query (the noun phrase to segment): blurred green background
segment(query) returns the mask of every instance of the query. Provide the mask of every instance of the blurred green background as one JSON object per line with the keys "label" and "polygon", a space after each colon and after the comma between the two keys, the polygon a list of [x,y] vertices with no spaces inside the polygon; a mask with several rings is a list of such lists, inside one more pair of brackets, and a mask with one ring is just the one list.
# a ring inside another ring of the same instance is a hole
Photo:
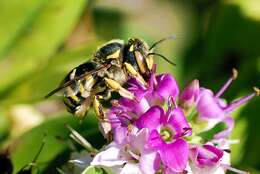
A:
{"label": "blurred green background", "polygon": [[[42,142],[43,135],[46,134],[46,143],[36,163],[43,173],[57,173],[56,168],[61,166],[70,157],[71,143],[68,138],[68,130],[64,127],[65,122],[69,124],[85,136],[95,147],[99,147],[104,141],[98,132],[95,117],[90,115],[81,125],[78,120],[66,112],[63,105],[57,96],[47,100],[43,98],[49,91],[56,87],[69,70],[90,58],[97,46],[117,37],[126,40],[130,37],[137,37],[142,38],[150,44],[166,36],[175,35],[177,40],[164,42],[157,51],[176,62],[177,67],[173,67],[159,58],[155,59],[160,72],[172,72],[178,80],[181,88],[194,78],[200,79],[200,85],[217,91],[229,76],[233,67],[237,68],[239,72],[239,77],[225,94],[228,101],[251,92],[254,85],[260,87],[260,0],[132,0],[36,0],[0,0],[0,147],[9,149],[14,166],[16,172],[31,161],[36,154]],[[240,143],[232,145],[232,166],[255,173],[260,173],[260,115],[260,98],[255,98],[235,112],[236,124],[232,139],[240,139]]]}

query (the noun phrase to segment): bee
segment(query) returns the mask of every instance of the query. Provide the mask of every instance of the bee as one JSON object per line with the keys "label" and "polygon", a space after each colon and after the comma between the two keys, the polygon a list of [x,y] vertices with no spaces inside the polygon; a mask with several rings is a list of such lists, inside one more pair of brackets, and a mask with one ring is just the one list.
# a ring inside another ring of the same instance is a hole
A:
{"label": "bee", "polygon": [[103,119],[104,115],[103,107],[100,100],[107,101],[111,100],[111,93],[116,92],[121,96],[130,99],[136,100],[134,95],[124,87],[127,81],[131,78],[135,78],[144,85],[146,85],[153,68],[153,56],[156,55],[161,57],[171,64],[176,65],[162,55],[152,51],[154,47],[165,40],[169,39],[173,39],[173,35],[169,37],[164,38],[156,42],[150,47],[148,45],[145,41],[137,38],[130,38],[125,44],[123,40],[112,40],[98,48],[90,60],[72,69],[61,83],[59,87],[55,89],[45,96],[45,99],[60,91],[63,97],[63,101],[68,111],[80,118],[84,118],[91,106],[93,106],[94,111],[98,118]]}

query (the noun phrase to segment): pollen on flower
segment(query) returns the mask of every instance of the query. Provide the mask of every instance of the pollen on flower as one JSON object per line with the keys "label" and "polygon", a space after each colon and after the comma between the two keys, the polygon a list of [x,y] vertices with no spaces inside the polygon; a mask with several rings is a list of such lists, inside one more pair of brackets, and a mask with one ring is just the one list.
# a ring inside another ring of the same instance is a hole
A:
{"label": "pollen on flower", "polygon": [[232,75],[234,81],[238,76],[238,72],[234,67],[232,70]]}
{"label": "pollen on flower", "polygon": [[172,133],[169,129],[165,128],[166,129],[162,129],[160,132],[160,134],[163,140],[167,142],[170,142],[172,139]]}
{"label": "pollen on flower", "polygon": [[259,96],[260,94],[260,89],[257,87],[253,87],[254,92],[255,90],[256,96]]}

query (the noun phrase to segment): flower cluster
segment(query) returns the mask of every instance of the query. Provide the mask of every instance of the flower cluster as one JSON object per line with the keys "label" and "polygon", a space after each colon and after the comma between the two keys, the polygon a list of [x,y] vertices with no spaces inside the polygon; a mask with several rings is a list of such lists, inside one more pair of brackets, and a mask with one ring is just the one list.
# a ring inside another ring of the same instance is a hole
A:
{"label": "flower cluster", "polygon": [[113,137],[112,142],[95,155],[94,159],[90,164],[94,166],[99,166],[120,174],[181,174],[185,173],[192,174],[209,174],[213,173],[218,174],[225,173],[226,170],[231,170],[237,173],[243,174],[248,172],[246,172],[230,167],[230,142],[228,138],[234,126],[234,120],[231,116],[232,111],[255,96],[259,94],[259,89],[255,87],[253,93],[227,104],[221,97],[224,92],[230,85],[237,76],[237,71],[233,69],[233,75],[215,95],[210,89],[200,87],[198,80],[193,80],[181,93],[174,77],[169,74],[156,75],[152,73],[147,84],[140,83],[137,79],[131,79],[128,84],[129,86],[128,90],[135,95],[135,100],[131,100],[123,97],[117,100],[111,102],[113,106],[107,110],[106,117],[111,125],[111,130]]}

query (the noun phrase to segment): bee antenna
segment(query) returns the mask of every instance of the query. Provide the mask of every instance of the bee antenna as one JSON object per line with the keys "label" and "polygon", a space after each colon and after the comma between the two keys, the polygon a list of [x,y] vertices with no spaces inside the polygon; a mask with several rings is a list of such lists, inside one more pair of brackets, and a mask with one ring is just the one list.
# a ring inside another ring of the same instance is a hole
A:
{"label": "bee antenna", "polygon": [[148,49],[151,50],[156,46],[161,43],[167,40],[173,39],[174,41],[176,38],[176,36],[174,35],[173,35],[163,38],[156,42],[152,44],[152,46]]}
{"label": "bee antenna", "polygon": [[157,53],[148,53],[148,57],[149,55],[153,55],[158,56],[164,59],[165,61],[174,66],[176,66],[176,64],[171,61],[167,58],[161,54]]}

